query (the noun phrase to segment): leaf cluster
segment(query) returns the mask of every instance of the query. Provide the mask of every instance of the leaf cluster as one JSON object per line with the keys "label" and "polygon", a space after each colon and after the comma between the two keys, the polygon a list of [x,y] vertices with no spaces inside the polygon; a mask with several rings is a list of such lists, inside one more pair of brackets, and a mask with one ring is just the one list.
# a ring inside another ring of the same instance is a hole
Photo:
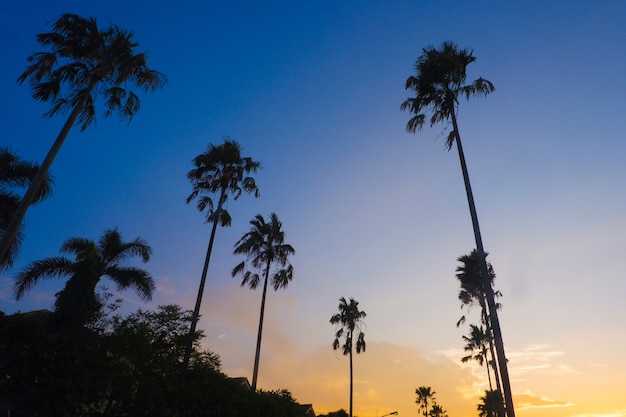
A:
{"label": "leaf cluster", "polygon": [[[426,113],[431,113],[430,122],[431,126],[449,119],[454,116],[455,108],[458,104],[458,96],[468,99],[473,96],[485,96],[494,91],[494,86],[490,81],[480,78],[465,86],[467,66],[476,60],[471,49],[459,49],[455,43],[447,41],[438,48],[431,46],[422,49],[422,54],[415,63],[415,75],[408,77],[405,84],[405,89],[410,90],[414,93],[414,97],[407,98],[401,105],[401,110],[407,110],[414,115],[407,123],[406,130],[411,133],[421,129],[426,120]],[[449,150],[452,146],[455,131],[449,135],[446,145]]]}
{"label": "leaf cluster", "polygon": [[[358,309],[358,302],[351,297],[349,302],[342,296],[338,307],[339,312],[331,316],[330,323],[338,326],[332,346],[335,351],[342,347],[343,355],[351,355],[353,348],[353,341],[355,332],[357,333],[355,347],[357,353],[365,352],[366,348],[365,335],[361,328],[367,313]],[[343,346],[339,340],[344,337]]]}
{"label": "leaf cluster", "polygon": [[[0,150],[0,236],[3,236],[19,207],[22,197],[21,193],[17,189],[26,189],[31,185],[39,169],[39,165],[20,159],[14,152],[7,148],[2,147]],[[22,242],[23,238],[22,227],[20,227],[7,253],[0,263],[0,271],[8,269],[12,267]],[[48,175],[44,179],[42,185],[34,199],[33,203],[36,204],[51,196],[53,181],[52,176]]]}
{"label": "leaf cluster", "polygon": [[167,81],[164,75],[147,67],[147,52],[134,52],[138,45],[133,39],[133,33],[114,25],[104,29],[99,28],[95,18],[84,18],[74,14],[63,14],[52,26],[52,31],[37,35],[37,41],[48,50],[33,54],[27,59],[30,64],[18,78],[19,84],[28,81],[31,86],[33,99],[45,102],[51,102],[52,106],[45,116],[49,117],[75,109],[79,110],[78,120],[81,124],[81,130],[85,130],[95,119],[95,97],[97,92],[103,96],[105,108],[104,116],[108,117],[114,112],[118,112],[123,119],[130,120],[140,107],[140,99],[128,86],[134,85],[146,91],[152,91],[164,85]]}

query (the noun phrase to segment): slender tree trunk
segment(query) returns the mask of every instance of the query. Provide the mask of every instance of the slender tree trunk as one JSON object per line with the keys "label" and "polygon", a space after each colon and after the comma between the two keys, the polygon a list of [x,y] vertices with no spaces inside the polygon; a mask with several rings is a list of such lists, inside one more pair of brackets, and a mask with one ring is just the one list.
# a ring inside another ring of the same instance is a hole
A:
{"label": "slender tree trunk", "polygon": [[267,287],[269,275],[270,267],[270,263],[268,262],[265,273],[264,285],[263,289],[261,306],[259,324],[256,349],[255,354],[255,358],[253,374],[252,389],[253,392],[256,391],[259,365],[261,343],[262,337],[262,332],[264,316],[264,312],[266,297]]}
{"label": "slender tree trunk", "polygon": [[501,377],[504,393],[506,410],[508,417],[515,417],[514,407],[513,402],[504,347],[494,296],[493,290],[488,272],[485,253],[483,245],[473,195],[471,188],[468,172],[462,146],[455,113],[453,109],[451,116],[455,133],[457,146],[470,212],[481,270],[483,277],[483,284],[485,291],[485,295],[489,309],[489,316],[493,331]]}
{"label": "slender tree trunk", "polygon": [[485,363],[487,369],[489,385],[490,391],[493,391],[491,375],[490,368],[490,366],[486,349],[485,348],[482,352]]}
{"label": "slender tree trunk", "polygon": [[350,375],[350,385],[349,406],[349,417],[353,417],[353,362],[352,341],[352,337],[353,333],[351,330],[350,335],[350,340],[351,342],[349,355]]}
{"label": "slender tree trunk", "polygon": [[213,245],[217,227],[217,218],[213,222],[210,238],[203,268],[200,284],[194,309],[192,316],[189,333],[181,370],[184,376],[187,372],[193,344],[194,336],[196,331],[205,284]]}
{"label": "slender tree trunk", "polygon": [[97,83],[97,79],[92,79],[79,102],[73,109],[45,158],[36,175],[20,203],[17,210],[3,235],[0,245],[0,258],[4,260],[24,218],[28,209],[38,194],[52,164],[77,118],[84,106],[94,87]]}
{"label": "slender tree trunk", "polygon": [[498,370],[496,352],[495,354],[494,347],[493,334],[489,320],[485,304],[484,305],[484,298],[481,302],[482,315],[483,317],[482,319],[486,327],[488,338],[489,345],[489,349],[492,360],[487,362],[488,369],[491,365],[493,367],[497,390],[502,394],[502,390],[500,378]]}

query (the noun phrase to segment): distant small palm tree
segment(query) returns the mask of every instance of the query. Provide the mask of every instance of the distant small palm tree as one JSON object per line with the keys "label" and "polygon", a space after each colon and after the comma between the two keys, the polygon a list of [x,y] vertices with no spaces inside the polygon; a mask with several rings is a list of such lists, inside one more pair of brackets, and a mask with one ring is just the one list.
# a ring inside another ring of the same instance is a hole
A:
{"label": "distant small palm tree", "polygon": [[479,417],[505,417],[504,405],[503,405],[501,392],[497,390],[491,390],[489,391],[485,391],[485,395],[481,399],[481,403],[478,404],[477,409],[479,413]]}
{"label": "distant small palm tree", "polygon": [[428,417],[430,410],[429,404],[434,404],[436,399],[436,393],[431,387],[421,386],[415,390],[417,396],[416,401],[424,417]]}
{"label": "distant small palm tree", "polygon": [[[286,288],[293,277],[293,268],[287,259],[296,252],[291,245],[285,243],[285,235],[282,229],[282,224],[275,213],[271,213],[267,223],[261,214],[257,215],[250,223],[252,227],[235,245],[234,254],[247,256],[247,260],[241,262],[231,271],[232,278],[240,274],[243,278],[240,286],[248,285],[252,289],[256,289],[263,278],[263,288],[258,331],[252,385],[252,391],[256,390],[258,374],[261,344],[267,288],[270,275],[272,273],[271,282],[275,291],[281,288]],[[272,270],[272,265],[276,265],[276,269]],[[251,272],[255,269],[261,273]]]}
{"label": "distant small palm tree", "polygon": [[[6,148],[0,148],[0,236],[4,235],[22,200],[22,196],[16,192],[15,188],[26,188],[31,184],[39,168],[39,166],[30,162],[21,160],[14,152]],[[17,256],[23,237],[22,227],[20,224],[5,256],[0,263],[0,271],[11,268]],[[51,176],[47,175],[44,179],[38,195],[35,196],[33,203],[39,203],[50,196],[53,182]]]}
{"label": "distant small palm tree", "polygon": [[435,402],[432,406],[429,416],[430,417],[448,417],[447,411],[440,405]]}
{"label": "distant small palm tree", "polygon": [[17,275],[15,285],[16,299],[20,299],[36,284],[42,279],[68,277],[64,289],[56,294],[55,314],[61,323],[69,327],[80,327],[89,321],[101,306],[96,295],[96,286],[103,277],[109,278],[121,291],[132,287],[142,299],[150,300],[155,287],[154,281],[147,271],[134,267],[121,266],[121,262],[130,257],[139,257],[144,263],[149,261],[152,248],[143,240],[138,238],[128,242],[122,241],[121,235],[116,229],[107,230],[97,243],[91,240],[82,238],[70,238],[61,246],[61,253],[74,254],[74,260],[62,256],[42,259],[31,263]]}
{"label": "distant small palm tree", "polygon": [[[333,350],[342,349],[343,355],[349,355],[350,383],[349,417],[353,417],[353,346],[358,354],[365,351],[366,347],[365,337],[362,327],[367,313],[358,309],[358,303],[352,297],[348,303],[345,298],[341,296],[338,308],[339,312],[333,315],[330,320],[330,323],[338,326],[333,343]],[[344,337],[343,346],[339,340]],[[356,343],[354,343],[355,337],[356,333]]]}
{"label": "distant small palm tree", "polygon": [[210,144],[205,152],[197,156],[193,161],[194,168],[188,172],[187,176],[193,187],[193,192],[187,197],[187,204],[198,198],[197,207],[199,211],[206,212],[206,222],[211,223],[212,227],[195,305],[191,321],[187,344],[182,364],[183,374],[187,370],[193,346],[193,342],[199,316],[203,294],[217,226],[227,227],[231,225],[232,219],[225,206],[230,196],[236,201],[243,192],[259,197],[259,193],[254,178],[247,175],[261,168],[261,163],[241,155],[242,148],[238,143],[227,138],[218,146]]}
{"label": "distant small palm tree", "polygon": [[20,83],[28,80],[32,88],[32,97],[37,100],[52,103],[52,107],[44,116],[51,117],[60,113],[71,112],[40,167],[4,235],[0,245],[0,259],[4,259],[29,207],[40,193],[40,189],[56,156],[75,122],[81,123],[81,130],[85,130],[95,119],[95,98],[99,95],[103,96],[106,109],[103,116],[107,117],[118,111],[124,119],[130,120],[140,107],[139,98],[127,88],[130,83],[147,91],[153,91],[165,84],[166,78],[160,73],[147,67],[147,54],[134,52],[138,45],[133,39],[133,33],[115,26],[101,30],[94,18],[85,18],[72,14],[63,14],[52,26],[52,32],[37,35],[37,42],[46,47],[50,47],[52,51],[38,52],[27,58],[31,63],[16,81]]}

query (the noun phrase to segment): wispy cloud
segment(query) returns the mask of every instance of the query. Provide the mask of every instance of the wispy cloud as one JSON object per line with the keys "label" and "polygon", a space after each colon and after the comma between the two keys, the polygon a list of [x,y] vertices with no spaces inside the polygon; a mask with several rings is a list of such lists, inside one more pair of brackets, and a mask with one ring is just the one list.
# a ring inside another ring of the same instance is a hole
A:
{"label": "wispy cloud", "polygon": [[571,407],[575,405],[569,402],[554,400],[544,396],[535,395],[531,391],[527,391],[522,394],[518,394],[514,395],[514,402],[516,410],[521,410],[533,408],[552,408]]}
{"label": "wispy cloud", "polygon": [[507,359],[510,361],[509,370],[511,377],[519,381],[525,380],[530,374],[537,375],[549,375],[572,374],[577,373],[572,366],[555,362],[557,358],[561,358],[565,355],[564,351],[558,349],[553,345],[546,344],[544,345],[531,345],[526,347],[521,350],[514,350],[507,353]]}
{"label": "wispy cloud", "polygon": [[626,409],[622,409],[614,412],[608,413],[589,413],[572,415],[571,417],[626,417]]}

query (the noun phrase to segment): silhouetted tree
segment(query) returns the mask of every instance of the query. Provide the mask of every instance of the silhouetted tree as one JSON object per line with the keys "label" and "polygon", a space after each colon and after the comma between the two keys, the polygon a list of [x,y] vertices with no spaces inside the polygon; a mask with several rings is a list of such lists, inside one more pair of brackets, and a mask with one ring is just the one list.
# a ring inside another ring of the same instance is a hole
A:
{"label": "silhouetted tree", "polygon": [[[493,334],[491,328],[491,324],[485,299],[484,283],[482,278],[480,261],[476,250],[472,250],[470,254],[461,256],[456,260],[462,263],[456,269],[456,276],[459,281],[461,288],[459,292],[458,297],[461,302],[461,307],[467,307],[468,310],[477,303],[480,307],[481,322],[486,328],[484,332],[486,337],[486,341],[492,359],[484,358],[487,365],[487,370],[489,374],[489,366],[493,367],[497,388],[501,393],[501,384],[496,361],[496,355],[494,351]],[[487,262],[487,267],[490,280],[492,286],[496,276],[491,263]],[[465,320],[466,318],[464,314],[457,323],[458,328]],[[501,296],[500,291],[494,291],[494,297],[497,298]],[[496,308],[498,311],[501,307],[501,303],[496,303]],[[491,389],[491,379],[488,374]]]}
{"label": "silhouetted tree", "polygon": [[504,407],[502,401],[502,396],[500,392],[496,390],[492,390],[490,391],[485,391],[485,395],[481,399],[481,403],[478,404],[477,408],[480,417],[504,417],[505,415]]}
{"label": "silhouetted tree", "polygon": [[435,402],[432,406],[431,410],[429,414],[430,417],[448,417],[447,411],[440,405]]}
{"label": "silhouetted tree", "polygon": [[[39,166],[30,162],[21,160],[15,153],[6,148],[0,148],[0,237],[4,235],[22,200],[22,196],[16,192],[16,188],[25,188],[30,186],[37,173]],[[20,224],[17,229],[4,257],[0,262],[0,271],[11,268],[17,256],[23,238],[22,225]],[[51,196],[52,177],[48,174],[43,181],[38,194],[33,198],[33,204],[38,203]]]}
{"label": "silhouetted tree", "polygon": [[0,244],[0,259],[4,259],[29,207],[41,193],[41,188],[47,177],[49,169],[73,125],[78,120],[83,131],[95,120],[95,102],[98,95],[103,96],[105,108],[104,116],[107,117],[118,111],[122,118],[130,120],[140,107],[139,98],[127,87],[132,84],[146,91],[153,91],[165,84],[167,78],[147,66],[147,54],[134,52],[138,45],[133,39],[133,33],[114,25],[101,31],[94,18],[85,18],[72,14],[63,14],[52,26],[52,32],[37,35],[37,42],[51,50],[36,53],[28,58],[30,64],[18,79],[19,84],[28,80],[32,88],[32,97],[37,100],[52,103],[52,107],[44,116],[51,117],[57,114],[71,112],[44,160],[8,226]]}
{"label": "silhouetted tree", "polygon": [[[337,350],[341,348],[343,355],[349,356],[350,380],[349,417],[353,417],[353,344],[357,353],[365,352],[366,347],[365,336],[362,330],[366,313],[358,308],[359,303],[352,298],[347,302],[345,298],[341,296],[338,308],[339,312],[333,315],[330,320],[331,324],[336,325],[338,329],[335,334],[335,338],[333,342],[333,349]],[[339,340],[344,337],[343,346]],[[354,342],[355,338],[356,333],[356,342]]]}
{"label": "silhouetted tree", "polygon": [[155,287],[154,281],[147,271],[134,267],[128,267],[120,265],[126,258],[138,256],[144,263],[150,261],[151,247],[140,238],[127,242],[122,241],[121,234],[115,229],[105,231],[98,242],[83,238],[70,238],[61,247],[61,253],[74,255],[74,260],[62,256],[42,259],[34,262],[24,268],[16,277],[15,289],[18,300],[37,283],[42,279],[69,277],[64,288],[56,295],[55,313],[60,322],[69,327],[80,327],[89,321],[101,306],[96,295],[96,286],[103,277],[109,278],[121,291],[132,287],[142,299],[150,300]]}
{"label": "silhouetted tree", "polygon": [[489,308],[491,324],[497,351],[498,361],[509,417],[514,417],[514,410],[503,342],[493,292],[490,282],[475,204],[457,122],[456,111],[459,96],[467,98],[489,94],[496,89],[490,81],[480,78],[465,86],[467,65],[475,61],[472,50],[460,49],[452,42],[444,42],[439,49],[432,47],[424,48],[415,65],[416,75],[408,78],[404,87],[413,91],[415,96],[404,101],[401,106],[401,110],[407,110],[414,115],[405,126],[409,133],[422,128],[426,120],[425,112],[431,112],[430,125],[451,120],[453,126],[445,142],[449,151],[456,142],[460,161],[464,182],[484,284],[487,303]]}
{"label": "silhouetted tree", "polygon": [[182,366],[184,372],[186,372],[192,348],[192,342],[198,321],[205,284],[217,226],[227,227],[231,225],[231,216],[224,207],[231,195],[236,201],[243,192],[260,196],[254,178],[246,175],[261,168],[261,164],[248,157],[242,157],[241,152],[242,148],[238,143],[226,138],[221,145],[216,146],[211,144],[205,152],[193,159],[194,169],[190,170],[187,176],[193,187],[193,192],[187,197],[187,204],[197,198],[197,207],[199,211],[206,212],[206,222],[212,224],[210,237],[191,323],[188,342]]}
{"label": "silhouetted tree", "polygon": [[417,396],[416,401],[424,417],[428,417],[431,411],[431,407],[428,405],[434,404],[436,399],[436,393],[431,387],[421,386],[415,390]]}
{"label": "silhouetted tree", "polygon": [[[281,288],[286,288],[293,277],[293,268],[287,259],[296,252],[292,246],[284,242],[285,235],[282,229],[282,224],[275,213],[271,213],[267,223],[262,215],[258,215],[249,223],[253,226],[235,245],[234,254],[247,256],[247,260],[240,262],[231,272],[232,277],[239,275],[243,277],[241,286],[247,285],[252,289],[256,289],[263,278],[263,288],[254,367],[252,385],[252,389],[256,391],[261,344],[267,288],[270,275],[272,273],[271,283],[275,291]],[[260,272],[262,276],[255,272],[250,271],[255,270]],[[274,264],[276,268],[272,271]]]}
{"label": "silhouetted tree", "polygon": [[461,358],[463,363],[473,360],[477,361],[480,366],[486,365],[488,376],[490,390],[493,390],[489,365],[489,359],[488,354],[490,335],[486,333],[483,326],[470,325],[470,332],[469,336],[463,336],[463,339],[466,343],[464,350],[471,353],[470,354]]}

